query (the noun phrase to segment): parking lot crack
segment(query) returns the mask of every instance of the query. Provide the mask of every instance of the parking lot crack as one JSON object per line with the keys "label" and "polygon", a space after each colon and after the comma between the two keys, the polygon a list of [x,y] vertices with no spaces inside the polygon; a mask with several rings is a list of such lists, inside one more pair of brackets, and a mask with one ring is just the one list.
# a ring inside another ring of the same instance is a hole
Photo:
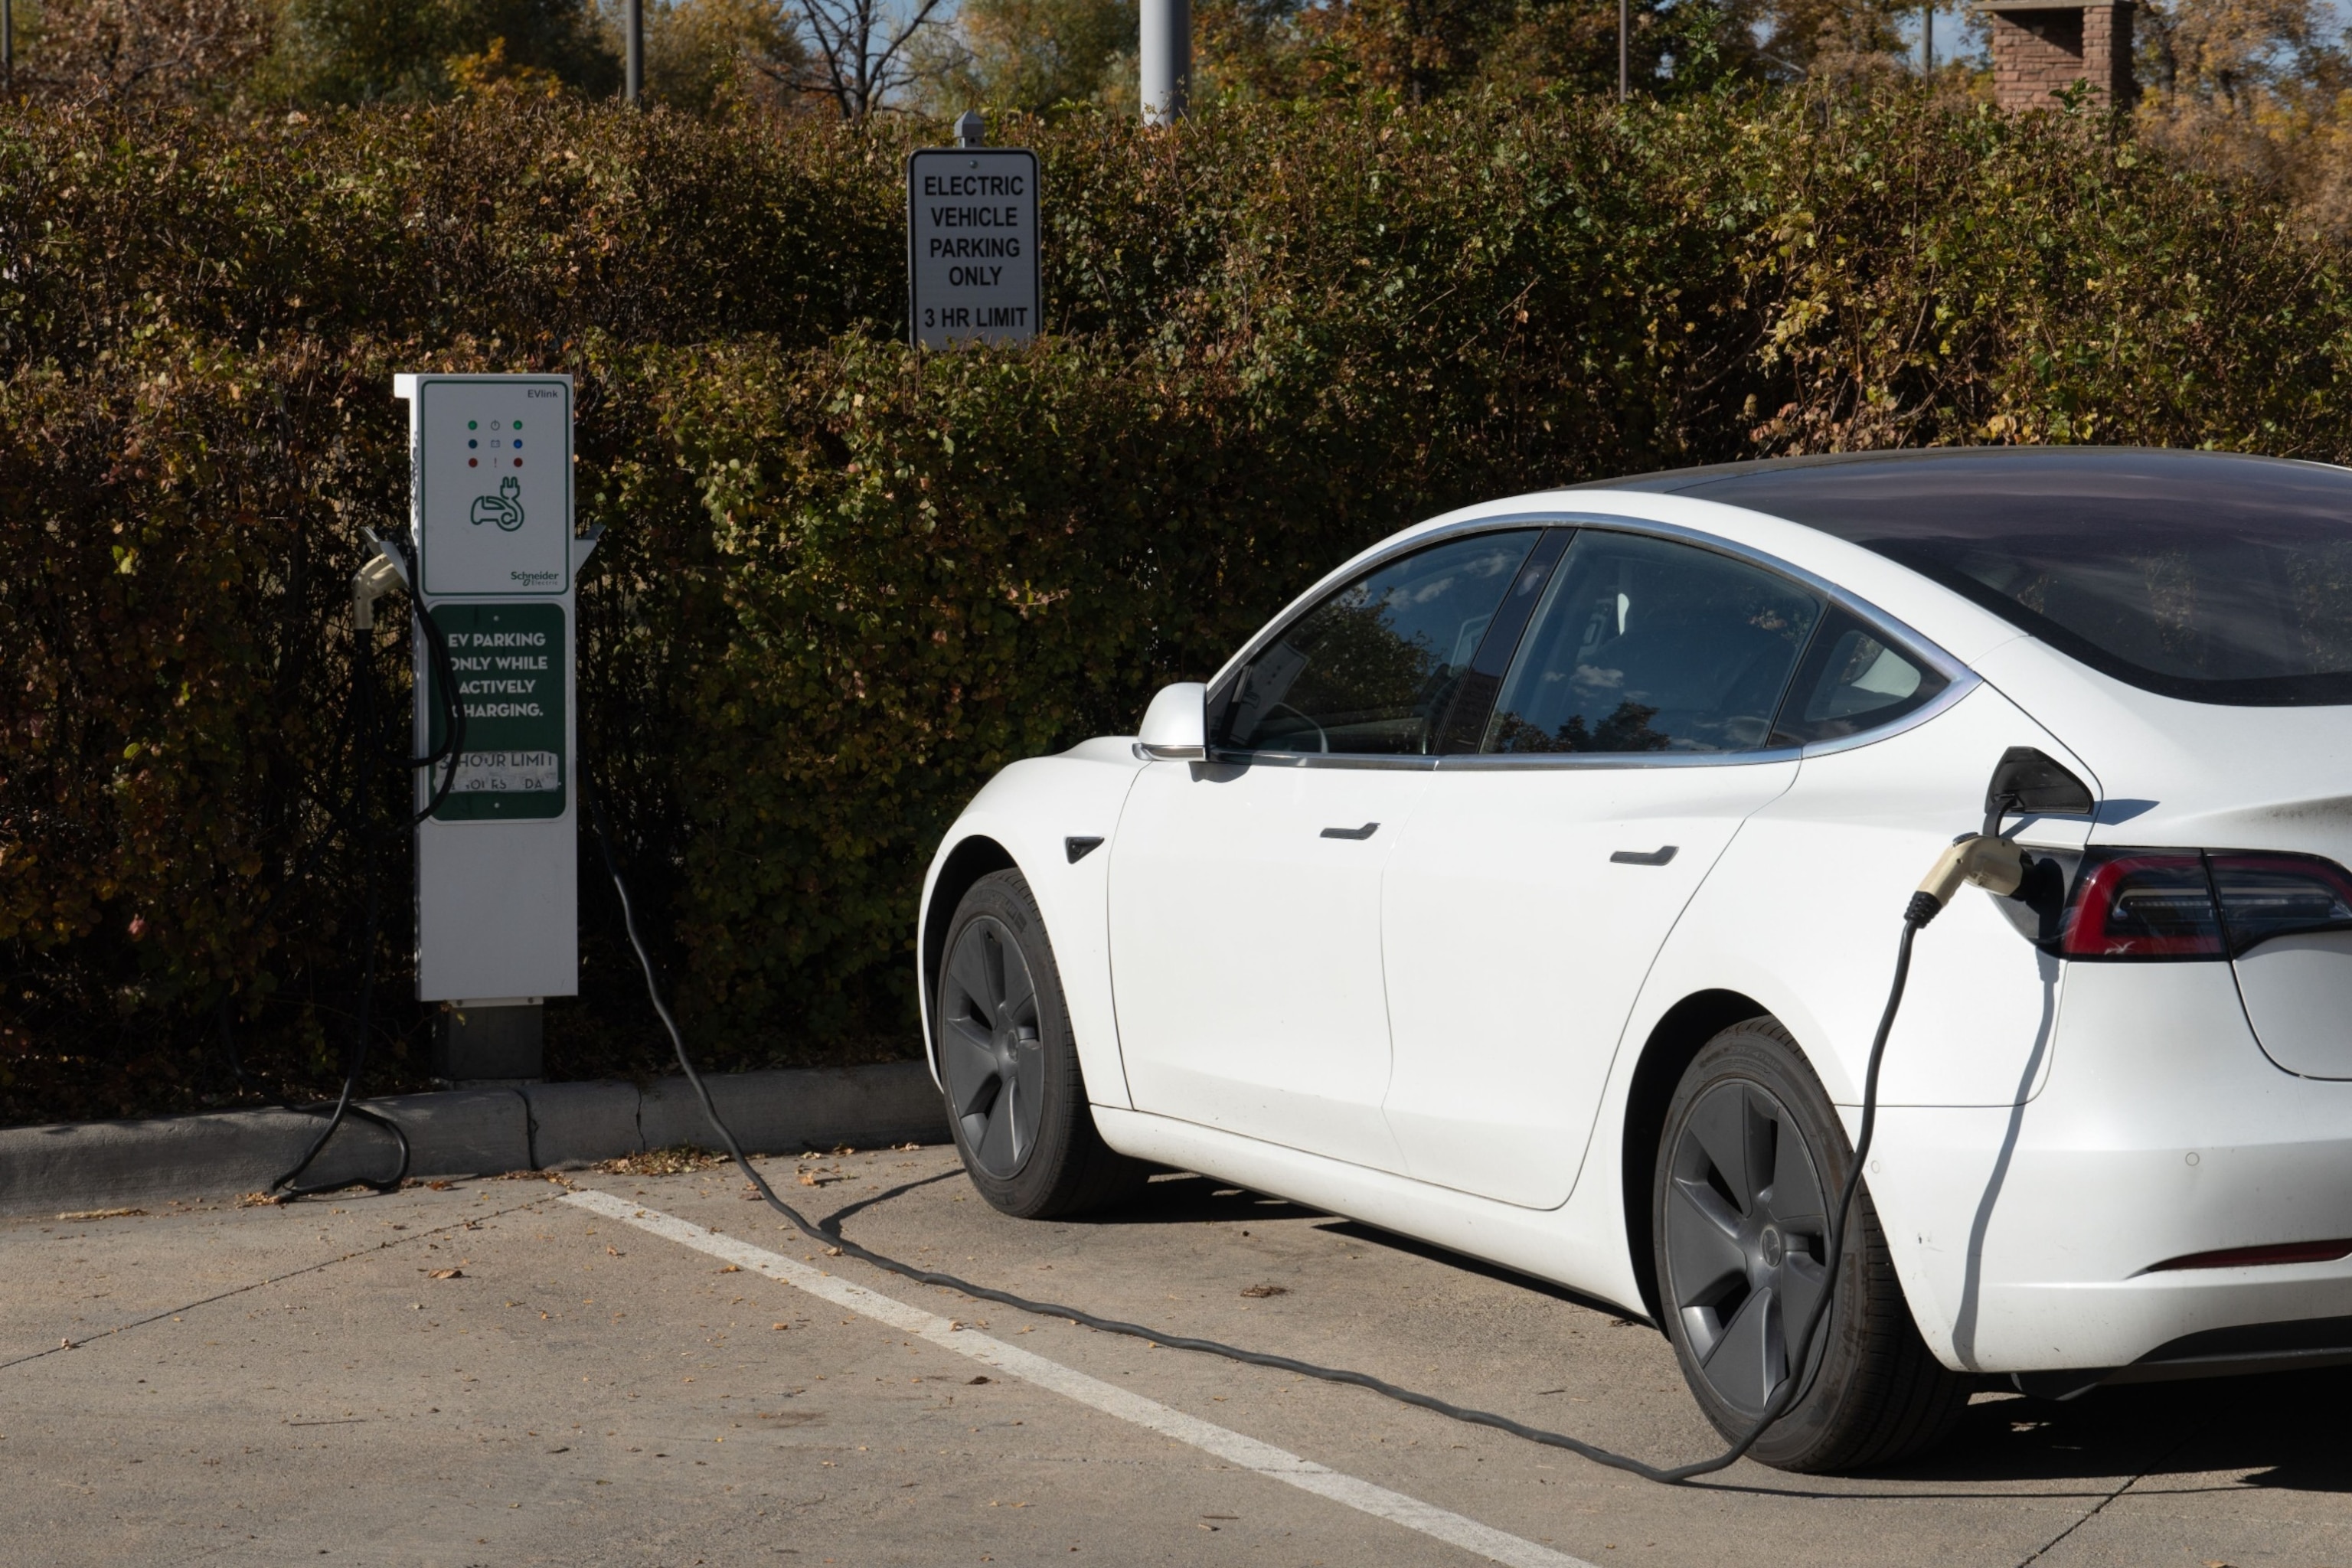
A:
{"label": "parking lot crack", "polygon": [[543,1198],[486,1214],[470,1214],[446,1226],[389,1239],[310,1265],[241,1285],[98,1331],[83,1338],[64,1337],[55,1345],[0,1362],[0,1372],[67,1351],[84,1348],[100,1341],[278,1283],[331,1268],[346,1262],[467,1227],[470,1224],[526,1211],[554,1200]]}
{"label": "parking lot crack", "polygon": [[2166,1465],[2189,1440],[2191,1434],[2184,1433],[2141,1469],[2102,1497],[2078,1519],[2021,1560],[2016,1568],[2028,1568],[2045,1558],[2062,1543],[2105,1510],[2107,1507]]}

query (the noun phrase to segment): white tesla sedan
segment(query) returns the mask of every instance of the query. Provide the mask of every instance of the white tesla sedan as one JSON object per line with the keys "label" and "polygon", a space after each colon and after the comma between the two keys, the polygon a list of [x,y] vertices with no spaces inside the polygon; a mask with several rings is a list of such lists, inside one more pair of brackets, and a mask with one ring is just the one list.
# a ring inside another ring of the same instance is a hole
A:
{"label": "white tesla sedan", "polygon": [[1790,1371],[1789,1342],[1824,1285],[1824,1213],[1851,1163],[1864,1063],[1888,987],[1908,890],[1948,843],[1985,822],[1989,774],[2021,748],[2045,785],[1990,805],[2034,868],[2014,898],[1971,888],[1925,933],[1885,1059],[1879,1131],[1832,1310],[1795,1402],[1754,1452],[1793,1469],[1883,1464],[1938,1438],[1986,1373],[2058,1397],[2095,1385],[2352,1361],[2352,471],[2210,453],[2081,448],[1890,453],[1698,468],[1489,503],[1412,527],[1343,564],[1273,621],[1208,682],[1161,690],[1136,736],[1097,740],[1003,770],[947,834],[926,881],[918,960],[934,1064],[972,1181],[1007,1213],[1066,1214],[1128,1193],[1146,1163],[1210,1173],[1572,1287],[1663,1327],[1705,1412],[1727,1435],[1745,1431]]}

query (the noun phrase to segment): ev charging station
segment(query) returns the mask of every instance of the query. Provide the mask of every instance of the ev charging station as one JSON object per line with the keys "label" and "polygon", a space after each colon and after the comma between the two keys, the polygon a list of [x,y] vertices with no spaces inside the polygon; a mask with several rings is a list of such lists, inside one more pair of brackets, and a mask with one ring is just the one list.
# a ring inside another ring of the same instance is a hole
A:
{"label": "ev charging station", "polygon": [[[465,716],[461,751],[446,764],[418,769],[414,801],[418,999],[443,1004],[434,1048],[436,1076],[454,1080],[530,1079],[541,1076],[541,1005],[546,997],[578,994],[576,626],[574,578],[596,541],[574,536],[572,472],[572,384],[569,375],[421,374],[396,375],[394,395],[410,405],[412,595],[444,642]],[[415,643],[415,741],[420,757],[444,745],[446,721],[427,637]]]}

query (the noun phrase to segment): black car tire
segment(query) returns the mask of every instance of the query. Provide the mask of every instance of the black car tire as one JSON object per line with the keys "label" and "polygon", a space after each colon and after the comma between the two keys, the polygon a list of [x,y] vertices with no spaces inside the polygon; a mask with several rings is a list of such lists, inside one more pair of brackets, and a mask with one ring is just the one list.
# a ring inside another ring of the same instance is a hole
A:
{"label": "black car tire", "polygon": [[1009,1215],[1034,1219],[1072,1215],[1118,1205],[1138,1194],[1151,1167],[1116,1152],[1103,1142],[1092,1117],[1061,981],[1042,913],[1024,876],[1011,868],[984,876],[965,893],[950,920],[936,984],[933,1024],[951,1130],[970,1178],[990,1205]]}
{"label": "black car tire", "polygon": [[[1746,1435],[1785,1371],[1805,1310],[1825,1281],[1826,1216],[1852,1167],[1853,1151],[1830,1101],[1790,1034],[1767,1016],[1735,1025],[1712,1037],[1686,1068],[1668,1109],[1654,1170],[1652,1208],[1655,1273],[1665,1325],[1687,1383],[1706,1415],[1727,1439]],[[1834,1302],[1814,1339],[1804,1392],[1750,1450],[1757,1460],[1794,1472],[1831,1472],[1886,1465],[1926,1450],[1948,1436],[1967,1405],[1969,1380],[1940,1365],[1921,1339],[1897,1278],[1865,1183],[1856,1194]]]}

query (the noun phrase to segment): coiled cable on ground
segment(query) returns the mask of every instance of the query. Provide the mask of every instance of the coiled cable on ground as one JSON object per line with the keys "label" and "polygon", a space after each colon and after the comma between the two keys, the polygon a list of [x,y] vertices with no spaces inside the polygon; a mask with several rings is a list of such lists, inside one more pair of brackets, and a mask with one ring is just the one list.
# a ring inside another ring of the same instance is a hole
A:
{"label": "coiled cable on ground", "polygon": [[1936,910],[1915,900],[1905,915],[1891,988],[1868,1057],[1861,1121],[1851,1166],[1833,1210],[1825,1250],[1828,1284],[1810,1311],[1789,1359],[1790,1374],[1783,1378],[1757,1421],[1741,1437],[1713,1458],[1677,1466],[1659,1467],[1575,1437],[1397,1385],[1367,1373],[1319,1364],[1103,1317],[1068,1305],[1038,1300],[888,1258],[814,1223],[781,1198],[743,1152],[689,1057],[638,931],[631,900],[613,847],[601,802],[593,791],[583,759],[580,773],[593,826],[619,902],[626,935],[645,974],[647,994],[708,1119],[730,1156],[765,1203],[811,1240],[901,1278],[1103,1331],[1365,1390],[1463,1423],[1488,1427],[1662,1484],[1680,1484],[1726,1468],[1738,1461],[1789,1409],[1807,1384],[1812,1344],[1834,1303],[1852,1210],[1874,1136],[1880,1066],[1907,981],[1915,936]]}

